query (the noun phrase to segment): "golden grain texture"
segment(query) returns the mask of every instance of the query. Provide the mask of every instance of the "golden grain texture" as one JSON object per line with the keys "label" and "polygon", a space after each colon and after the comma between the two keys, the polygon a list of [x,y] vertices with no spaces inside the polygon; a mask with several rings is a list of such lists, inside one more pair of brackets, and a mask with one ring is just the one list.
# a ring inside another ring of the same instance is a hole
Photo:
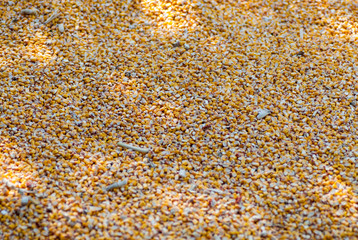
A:
{"label": "golden grain texture", "polygon": [[[0,216],[0,239],[297,239],[357,239],[358,148],[357,129],[357,4],[353,1],[284,1],[144,0],[110,1],[79,0],[47,1],[22,0],[0,2]],[[121,142],[150,152],[143,153],[122,147]],[[125,183],[110,191],[104,190],[125,179]],[[25,9],[36,9],[36,14],[27,14]]]}

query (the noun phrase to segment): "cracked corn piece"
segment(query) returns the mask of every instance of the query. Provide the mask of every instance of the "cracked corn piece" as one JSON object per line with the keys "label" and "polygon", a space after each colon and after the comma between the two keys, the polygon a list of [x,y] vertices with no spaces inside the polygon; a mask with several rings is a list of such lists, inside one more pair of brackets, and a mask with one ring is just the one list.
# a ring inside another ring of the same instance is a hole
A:
{"label": "cracked corn piece", "polygon": [[[0,239],[7,239],[298,239],[357,239],[357,233],[357,123],[356,108],[357,78],[357,7],[353,1],[235,1],[195,0],[165,1],[161,0],[109,1],[46,1],[21,0],[0,2],[0,85]],[[144,154],[118,146],[121,142],[149,150]],[[121,188],[105,191],[106,187],[125,179],[127,184]],[[257,109],[270,109],[270,114],[257,121]],[[22,9],[36,9],[36,15],[22,15]],[[44,24],[57,10],[59,15]]]}

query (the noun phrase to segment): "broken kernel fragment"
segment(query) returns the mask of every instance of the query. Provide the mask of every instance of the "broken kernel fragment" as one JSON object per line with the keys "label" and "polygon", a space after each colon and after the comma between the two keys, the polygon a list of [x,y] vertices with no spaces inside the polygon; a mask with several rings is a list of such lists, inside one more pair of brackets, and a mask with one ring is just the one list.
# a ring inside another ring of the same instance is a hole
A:
{"label": "broken kernel fragment", "polygon": [[7,0],[0,3],[0,177],[0,239],[286,239],[354,239],[357,233],[358,154],[357,141],[357,35],[358,11],[355,1],[283,1],[149,0],[127,1],[69,0],[63,1]]}

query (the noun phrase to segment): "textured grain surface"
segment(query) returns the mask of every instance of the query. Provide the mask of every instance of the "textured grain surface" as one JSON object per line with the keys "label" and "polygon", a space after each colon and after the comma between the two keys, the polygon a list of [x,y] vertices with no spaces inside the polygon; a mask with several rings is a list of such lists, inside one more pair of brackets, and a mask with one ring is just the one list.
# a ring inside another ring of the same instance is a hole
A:
{"label": "textured grain surface", "polygon": [[[357,88],[357,6],[354,1],[233,1],[195,0],[61,1],[22,0],[0,2],[0,239],[250,239],[357,239],[357,192]],[[142,153],[117,146],[121,142],[151,151]],[[104,188],[127,179],[126,184],[108,192]],[[37,9],[37,15],[22,14],[22,9]],[[269,115],[257,120],[260,109],[270,111]]]}

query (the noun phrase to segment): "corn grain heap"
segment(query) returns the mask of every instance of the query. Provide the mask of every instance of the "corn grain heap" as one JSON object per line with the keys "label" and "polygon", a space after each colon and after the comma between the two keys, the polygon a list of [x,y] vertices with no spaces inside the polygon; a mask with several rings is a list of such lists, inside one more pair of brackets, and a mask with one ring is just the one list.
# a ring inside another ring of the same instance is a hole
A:
{"label": "corn grain heap", "polygon": [[357,213],[358,175],[357,101],[358,7],[353,1],[296,1],[132,0],[125,1],[99,0],[20,1],[0,2],[0,151],[0,239],[7,239],[266,239],[358,239]]}

